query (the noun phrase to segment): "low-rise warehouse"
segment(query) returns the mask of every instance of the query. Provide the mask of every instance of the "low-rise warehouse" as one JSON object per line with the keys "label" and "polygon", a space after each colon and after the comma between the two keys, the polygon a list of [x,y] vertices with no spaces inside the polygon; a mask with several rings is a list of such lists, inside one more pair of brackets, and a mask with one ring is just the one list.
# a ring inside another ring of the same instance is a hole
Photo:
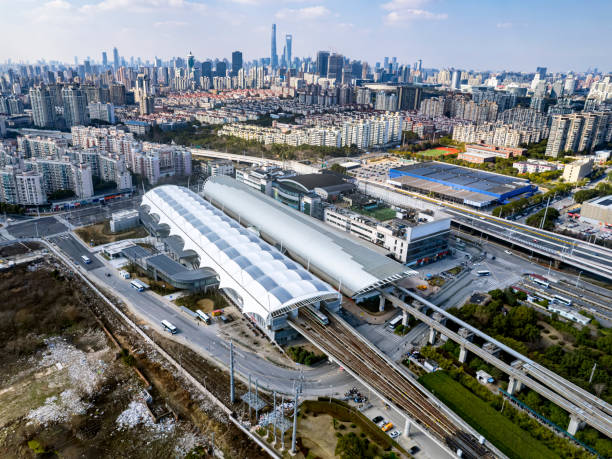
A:
{"label": "low-rise warehouse", "polygon": [[597,224],[612,225],[612,194],[604,197],[600,197],[583,203],[580,214],[582,219]]}
{"label": "low-rise warehouse", "polygon": [[401,188],[480,208],[489,206],[495,203],[506,203],[509,199],[526,193],[531,195],[538,189],[527,180],[438,162],[423,162],[389,170],[389,183]]}

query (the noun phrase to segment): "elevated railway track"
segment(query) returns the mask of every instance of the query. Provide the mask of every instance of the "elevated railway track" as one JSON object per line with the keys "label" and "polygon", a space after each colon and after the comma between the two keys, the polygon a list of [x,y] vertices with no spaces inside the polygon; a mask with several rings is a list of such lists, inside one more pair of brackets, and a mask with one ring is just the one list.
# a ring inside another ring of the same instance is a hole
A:
{"label": "elevated railway track", "polygon": [[368,344],[357,336],[356,332],[349,330],[347,326],[332,314],[328,314],[329,321],[327,325],[322,324],[315,314],[307,308],[301,308],[297,319],[290,322],[292,326],[341,365],[356,375],[377,391],[388,401],[407,414],[419,424],[419,428],[423,429],[453,452],[461,450],[463,457],[478,458],[491,458],[496,457],[487,447],[479,443],[475,436],[461,428],[429,398],[427,394],[384,357],[367,348]]}

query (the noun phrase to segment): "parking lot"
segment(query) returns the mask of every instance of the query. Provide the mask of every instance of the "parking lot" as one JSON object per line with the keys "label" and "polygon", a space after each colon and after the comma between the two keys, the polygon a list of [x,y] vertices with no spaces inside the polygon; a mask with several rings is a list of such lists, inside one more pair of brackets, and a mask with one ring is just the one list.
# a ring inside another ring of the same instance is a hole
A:
{"label": "parking lot", "polygon": [[384,183],[388,179],[389,171],[392,168],[401,167],[411,163],[410,162],[394,160],[385,160],[374,163],[364,165],[350,171],[351,175],[361,179],[365,179]]}

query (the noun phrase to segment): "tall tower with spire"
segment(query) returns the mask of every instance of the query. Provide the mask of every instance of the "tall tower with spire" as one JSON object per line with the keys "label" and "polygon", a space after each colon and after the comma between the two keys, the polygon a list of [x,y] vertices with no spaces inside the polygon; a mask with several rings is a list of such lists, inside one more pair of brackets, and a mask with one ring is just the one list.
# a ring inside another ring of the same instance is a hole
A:
{"label": "tall tower with spire", "polygon": [[271,53],[270,64],[273,69],[277,68],[278,66],[278,58],[276,44],[276,24],[272,24],[271,37]]}

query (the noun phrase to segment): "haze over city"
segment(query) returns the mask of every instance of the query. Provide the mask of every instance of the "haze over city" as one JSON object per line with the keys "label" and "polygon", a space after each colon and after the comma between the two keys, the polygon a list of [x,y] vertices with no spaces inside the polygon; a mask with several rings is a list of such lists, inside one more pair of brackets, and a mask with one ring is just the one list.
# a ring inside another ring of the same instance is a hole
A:
{"label": "haze over city", "polygon": [[27,0],[18,1],[0,0],[0,28],[6,36],[20,37],[15,40],[5,40],[0,50],[0,61],[6,59],[35,61],[41,59],[71,62],[74,57],[98,56],[101,50],[119,46],[125,55],[151,59],[155,56],[166,58],[182,54],[188,48],[199,58],[224,58],[235,49],[241,49],[249,61],[266,55],[270,22],[277,22],[279,34],[291,33],[294,37],[294,56],[313,56],[318,49],[330,49],[357,59],[375,62],[382,54],[397,56],[400,62],[411,62],[420,57],[431,67],[453,66],[466,69],[527,71],[538,65],[546,65],[552,71],[584,71],[591,67],[609,70],[610,50],[607,37],[611,31],[612,3],[602,0],[583,2],[578,9],[575,2],[567,0],[537,2],[521,0],[507,2],[467,0],[305,1],[238,0],[230,1],[160,0],[104,0],[88,1],[54,0],[47,1]]}

